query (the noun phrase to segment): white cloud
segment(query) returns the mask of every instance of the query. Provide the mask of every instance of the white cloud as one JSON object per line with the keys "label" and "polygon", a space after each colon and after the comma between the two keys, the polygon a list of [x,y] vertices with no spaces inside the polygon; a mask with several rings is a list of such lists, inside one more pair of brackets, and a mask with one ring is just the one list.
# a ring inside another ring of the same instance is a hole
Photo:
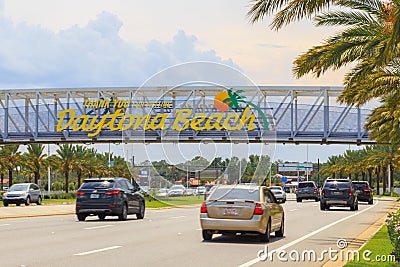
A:
{"label": "white cloud", "polygon": [[213,50],[201,51],[196,48],[197,36],[188,35],[180,29],[170,42],[162,42],[155,40],[150,41],[145,47],[139,47],[120,38],[119,33],[122,26],[121,20],[115,15],[108,12],[103,12],[99,14],[84,27],[75,25],[59,32],[54,32],[36,25],[31,25],[24,23],[15,24],[9,19],[1,15],[0,20],[0,68],[0,87],[4,88],[27,87],[61,87],[128,86],[139,85],[150,76],[164,68],[187,61],[209,61],[226,64],[238,69],[231,59],[224,60]]}

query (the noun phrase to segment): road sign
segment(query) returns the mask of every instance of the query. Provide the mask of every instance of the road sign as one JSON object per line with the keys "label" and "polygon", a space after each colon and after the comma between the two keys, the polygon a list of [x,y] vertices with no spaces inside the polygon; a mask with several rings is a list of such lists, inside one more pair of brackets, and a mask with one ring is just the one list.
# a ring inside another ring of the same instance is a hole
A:
{"label": "road sign", "polygon": [[287,183],[287,177],[286,176],[282,176],[282,183]]}
{"label": "road sign", "polygon": [[311,163],[282,163],[278,164],[278,171],[281,172],[290,172],[307,171],[312,171],[313,169],[313,164]]}

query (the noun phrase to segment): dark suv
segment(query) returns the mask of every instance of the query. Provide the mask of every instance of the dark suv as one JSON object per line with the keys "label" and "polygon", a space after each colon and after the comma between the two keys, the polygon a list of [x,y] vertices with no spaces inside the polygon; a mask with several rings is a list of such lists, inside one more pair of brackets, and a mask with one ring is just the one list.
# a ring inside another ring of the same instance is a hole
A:
{"label": "dark suv", "polygon": [[355,211],[353,210],[358,210],[358,203],[357,194],[354,186],[351,180],[347,179],[327,179],[322,189],[321,194],[320,209],[323,210],[328,209],[332,206],[339,206],[350,207],[350,210]]}
{"label": "dark suv", "polygon": [[137,219],[143,219],[145,211],[145,201],[143,196],[140,192],[139,194],[140,188],[135,181],[131,183],[126,178],[92,178],[86,179],[76,193],[77,194],[76,207],[76,213],[79,221],[84,221],[88,215],[97,215],[100,220],[102,220],[107,216],[118,216],[120,220],[126,220],[128,214],[136,214]]}
{"label": "dark suv", "polygon": [[296,198],[297,202],[302,202],[303,199],[313,199],[317,202],[320,198],[319,191],[317,187],[313,181],[306,181],[302,182],[299,182],[298,187],[297,187],[295,192],[296,194]]}
{"label": "dark suv", "polygon": [[353,181],[353,184],[355,188],[357,193],[357,197],[359,201],[368,202],[368,204],[373,204],[373,197],[372,190],[367,181]]}

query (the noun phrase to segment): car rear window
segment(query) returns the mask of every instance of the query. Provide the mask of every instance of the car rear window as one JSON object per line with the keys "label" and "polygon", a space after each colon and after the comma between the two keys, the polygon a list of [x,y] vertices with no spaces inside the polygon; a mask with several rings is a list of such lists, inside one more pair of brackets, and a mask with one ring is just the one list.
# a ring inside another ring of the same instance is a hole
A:
{"label": "car rear window", "polygon": [[229,199],[233,200],[234,199],[247,200],[260,201],[260,194],[258,189],[254,190],[255,189],[235,188],[216,188],[211,194],[209,198],[209,200]]}
{"label": "car rear window", "polygon": [[357,183],[353,183],[356,188],[368,188],[368,186],[369,188],[368,183],[358,182]]}
{"label": "car rear window", "polygon": [[114,183],[113,181],[86,181],[82,184],[81,189],[100,189],[105,188],[103,189],[108,189],[113,187]]}
{"label": "car rear window", "polygon": [[324,187],[327,188],[340,188],[338,189],[350,188],[350,183],[348,182],[327,182]]}
{"label": "car rear window", "polygon": [[300,188],[313,187],[314,187],[314,184],[311,182],[308,182],[304,183],[299,183],[298,187]]}

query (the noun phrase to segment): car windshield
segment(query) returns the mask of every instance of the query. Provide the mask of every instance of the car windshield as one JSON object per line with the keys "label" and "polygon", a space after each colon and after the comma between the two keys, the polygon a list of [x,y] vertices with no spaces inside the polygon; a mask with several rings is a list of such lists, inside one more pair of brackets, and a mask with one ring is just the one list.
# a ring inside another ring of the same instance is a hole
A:
{"label": "car windshield", "polygon": [[230,188],[232,187],[226,188],[227,187],[223,188],[216,188],[211,194],[209,198],[209,200],[231,199],[237,199],[248,200],[259,201],[260,199],[259,189],[239,188]]}
{"label": "car windshield", "polygon": [[86,181],[82,184],[81,189],[105,189],[112,188],[114,183],[113,181]]}
{"label": "car windshield", "polygon": [[310,182],[308,183],[299,183],[298,187],[300,188],[313,187],[314,187],[314,184]]}
{"label": "car windshield", "polygon": [[25,184],[15,184],[14,186],[13,184],[9,190],[10,191],[27,191],[29,187],[29,185]]}
{"label": "car windshield", "polygon": [[165,189],[160,189],[159,192],[161,193],[165,193],[169,190]]}
{"label": "car windshield", "polygon": [[367,183],[353,183],[354,185],[357,189],[360,188],[368,188],[369,187]]}
{"label": "car windshield", "polygon": [[336,188],[341,189],[350,188],[350,183],[346,182],[339,182],[333,181],[335,182],[328,182],[325,184],[325,188]]}

